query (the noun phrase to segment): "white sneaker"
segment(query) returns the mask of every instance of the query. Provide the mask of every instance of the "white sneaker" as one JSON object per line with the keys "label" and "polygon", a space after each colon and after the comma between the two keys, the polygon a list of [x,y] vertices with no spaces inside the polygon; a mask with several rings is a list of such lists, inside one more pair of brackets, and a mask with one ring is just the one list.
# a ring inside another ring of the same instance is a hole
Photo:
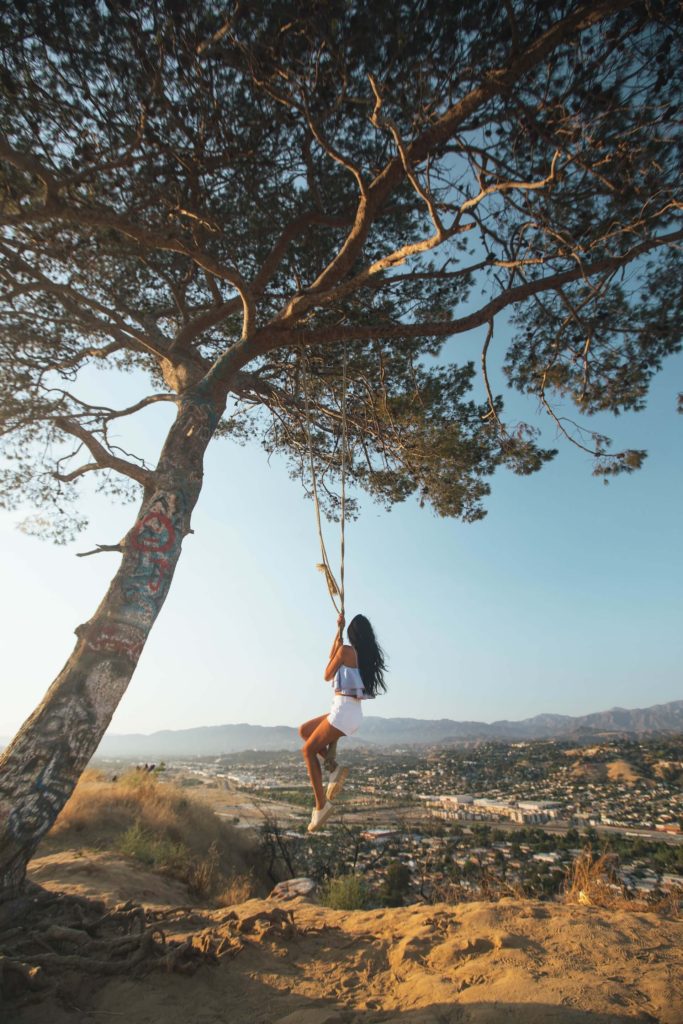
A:
{"label": "white sneaker", "polygon": [[338,766],[329,778],[326,793],[327,799],[331,801],[340,793],[343,786],[349,773],[349,768],[346,766]]}
{"label": "white sneaker", "polygon": [[334,809],[332,804],[328,801],[320,811],[315,807],[312,813],[311,820],[308,826],[308,832],[311,833],[318,831],[324,824],[332,814]]}

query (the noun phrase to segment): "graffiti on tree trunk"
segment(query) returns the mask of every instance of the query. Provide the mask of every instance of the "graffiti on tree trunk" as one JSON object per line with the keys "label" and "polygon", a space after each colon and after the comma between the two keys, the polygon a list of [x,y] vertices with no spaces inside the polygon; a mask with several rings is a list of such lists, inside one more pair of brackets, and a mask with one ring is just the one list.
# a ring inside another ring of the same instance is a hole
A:
{"label": "graffiti on tree trunk", "polygon": [[156,493],[147,504],[126,540],[120,578],[104,616],[98,617],[78,631],[89,657],[72,673],[68,672],[63,691],[55,696],[42,726],[33,732],[22,768],[23,792],[10,811],[7,825],[9,834],[17,843],[36,842],[48,830],[71,793],[78,777],[92,755],[94,742],[99,741],[125,689],[151,627],[165,599],[180,549],[186,517],[186,500],[183,493]]}
{"label": "graffiti on tree trunk", "polygon": [[142,624],[149,628],[153,623],[166,596],[172,571],[178,556],[182,535],[182,523],[177,521],[184,518],[184,501],[182,495],[166,494],[156,497],[136,524],[126,544],[131,553],[133,564],[127,572],[121,589],[124,598],[125,620]]}
{"label": "graffiti on tree trunk", "polygon": [[165,599],[182,540],[186,503],[183,493],[155,495],[146,507],[125,542],[125,563],[122,567],[122,581],[118,590],[118,599],[103,620],[95,620],[83,630],[89,648],[93,651],[107,653],[125,658],[134,664],[138,661],[149,631]]}
{"label": "graffiti on tree trunk", "polygon": [[105,599],[93,618],[75,631],[80,642],[39,708],[35,711],[3,755],[0,786],[0,863],[3,886],[15,890],[24,877],[26,863],[70,796],[79,777],[94,752],[127,687],[150,630],[166,598],[185,534],[189,528],[189,516],[201,488],[203,452],[223,411],[202,392],[186,402],[165,445],[157,469],[158,490],[145,498],[138,520],[122,543],[123,559]]}
{"label": "graffiti on tree trunk", "polygon": [[18,842],[39,840],[51,826],[57,814],[72,792],[77,775],[63,772],[65,761],[73,765],[80,774],[90,757],[90,741],[99,721],[92,700],[74,701],[70,694],[65,694],[64,699],[58,700],[49,719],[44,724],[30,754],[27,775],[33,774],[32,784],[22,800],[10,811],[7,822],[9,834]]}
{"label": "graffiti on tree trunk", "polygon": [[106,623],[94,629],[88,638],[88,645],[92,651],[105,652],[121,656],[136,664],[142,652],[147,634],[144,630],[125,622]]}

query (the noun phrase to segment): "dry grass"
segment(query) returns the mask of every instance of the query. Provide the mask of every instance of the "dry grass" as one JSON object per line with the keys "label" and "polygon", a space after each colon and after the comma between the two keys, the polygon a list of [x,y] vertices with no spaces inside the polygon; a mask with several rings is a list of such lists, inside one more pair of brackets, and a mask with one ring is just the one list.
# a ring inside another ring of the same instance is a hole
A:
{"label": "dry grass", "polygon": [[593,782],[601,781],[605,779],[607,770],[605,764],[601,762],[592,762],[588,760],[579,759],[572,764],[571,771],[573,776],[579,778],[583,778]]}
{"label": "dry grass", "polygon": [[45,841],[41,853],[56,849],[94,849],[120,852],[185,882],[196,899],[218,899],[223,904],[226,895],[239,892],[243,899],[266,891],[269,885],[264,873],[258,870],[256,844],[248,835],[220,819],[210,808],[188,795],[187,791],[157,780],[152,774],[131,771],[112,783],[93,769],[85,772]]}
{"label": "dry grass", "polygon": [[446,880],[432,887],[429,899],[431,903],[442,902],[454,905],[483,901],[495,903],[505,898],[513,898],[521,901],[526,899],[522,884],[507,882],[495,873],[484,870],[480,878],[474,883],[469,885],[454,881]]}
{"label": "dry grass", "polygon": [[214,901],[220,906],[227,907],[243,903],[253,895],[254,886],[251,875],[234,875],[226,880],[227,884],[217,894]]}
{"label": "dry grass", "polygon": [[651,899],[634,897],[618,877],[618,858],[616,854],[608,853],[597,856],[590,847],[585,847],[568,868],[563,891],[563,900],[568,903],[597,906],[614,910],[623,909],[638,912],[652,912],[678,920],[681,908],[680,894],[675,890],[662,897],[661,894],[655,894]]}
{"label": "dry grass", "polygon": [[628,899],[627,891],[619,880],[617,870],[618,858],[612,854],[595,855],[590,847],[585,847],[568,867],[563,892],[564,902],[613,908],[623,905]]}
{"label": "dry grass", "polygon": [[612,781],[621,781],[632,784],[639,781],[643,778],[642,774],[637,771],[632,764],[622,759],[618,759],[607,763],[607,778]]}

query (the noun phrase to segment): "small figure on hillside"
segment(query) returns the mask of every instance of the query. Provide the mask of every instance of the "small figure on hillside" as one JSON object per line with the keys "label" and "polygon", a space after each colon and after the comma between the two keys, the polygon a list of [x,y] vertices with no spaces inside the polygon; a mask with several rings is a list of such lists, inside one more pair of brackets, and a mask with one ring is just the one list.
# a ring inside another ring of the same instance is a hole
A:
{"label": "small figure on hillside", "polygon": [[[299,733],[305,741],[302,752],[308,771],[315,798],[315,805],[307,831],[316,832],[334,811],[331,802],[341,791],[349,771],[348,767],[338,765],[336,759],[337,742],[341,736],[349,736],[357,731],[362,721],[362,701],[374,698],[380,692],[386,692],[384,654],[376,639],[372,626],[365,616],[359,614],[352,619],[348,627],[349,644],[343,644],[343,631],[345,620],[343,614],[338,617],[338,627],[324,674],[325,682],[332,682],[333,698],[330,712],[306,722],[299,727]],[[326,789],[323,784],[320,759],[330,774]]]}

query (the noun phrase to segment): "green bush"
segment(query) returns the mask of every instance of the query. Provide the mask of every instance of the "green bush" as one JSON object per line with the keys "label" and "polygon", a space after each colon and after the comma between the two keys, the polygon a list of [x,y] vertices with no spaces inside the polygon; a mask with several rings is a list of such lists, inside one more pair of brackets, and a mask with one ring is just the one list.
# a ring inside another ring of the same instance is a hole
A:
{"label": "green bush", "polygon": [[332,909],[347,910],[355,910],[366,909],[371,903],[371,891],[362,878],[352,873],[327,880],[321,892],[321,904]]}
{"label": "green bush", "polygon": [[141,826],[140,822],[136,822],[121,835],[118,845],[121,852],[155,868],[160,868],[175,871],[186,867],[189,859],[187,847],[180,843],[174,843],[166,837],[155,836]]}
{"label": "green bush", "polygon": [[404,898],[408,893],[410,886],[411,874],[409,868],[398,861],[392,861],[388,868],[381,892],[382,901],[385,906],[392,907],[403,906]]}

